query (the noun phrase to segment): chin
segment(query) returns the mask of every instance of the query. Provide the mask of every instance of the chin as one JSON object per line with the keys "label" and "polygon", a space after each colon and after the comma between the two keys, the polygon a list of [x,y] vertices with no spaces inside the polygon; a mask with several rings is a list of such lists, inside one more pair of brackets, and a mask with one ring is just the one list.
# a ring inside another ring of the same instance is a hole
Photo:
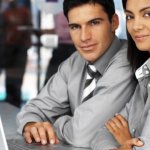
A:
{"label": "chin", "polygon": [[145,52],[148,51],[150,52],[150,49],[144,48],[139,48],[141,47],[137,48],[141,51]]}
{"label": "chin", "polygon": [[149,51],[150,53],[150,46],[147,46],[139,45],[138,44],[136,45],[139,50],[142,51]]}
{"label": "chin", "polygon": [[88,59],[86,60],[92,63],[93,63],[98,59]]}
{"label": "chin", "polygon": [[85,60],[92,63],[96,61],[97,59],[98,58],[93,58],[90,56],[88,57],[87,55],[87,57],[82,55]]}

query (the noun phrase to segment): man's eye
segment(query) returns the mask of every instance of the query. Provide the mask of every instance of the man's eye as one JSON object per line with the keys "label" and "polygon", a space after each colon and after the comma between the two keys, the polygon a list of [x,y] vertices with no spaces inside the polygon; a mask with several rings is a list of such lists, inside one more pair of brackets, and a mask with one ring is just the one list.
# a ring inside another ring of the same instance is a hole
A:
{"label": "man's eye", "polygon": [[72,25],[68,27],[72,30],[80,29],[79,28],[79,26],[77,25]]}
{"label": "man's eye", "polygon": [[96,20],[92,20],[94,21],[91,21],[91,25],[96,25],[100,24],[100,21]]}

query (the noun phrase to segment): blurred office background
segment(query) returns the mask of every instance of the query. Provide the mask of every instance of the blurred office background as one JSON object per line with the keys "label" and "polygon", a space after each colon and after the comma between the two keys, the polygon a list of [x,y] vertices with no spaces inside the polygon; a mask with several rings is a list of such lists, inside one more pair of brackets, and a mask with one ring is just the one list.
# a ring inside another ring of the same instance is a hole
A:
{"label": "blurred office background", "polygon": [[[19,26],[19,30],[26,31],[30,31],[31,33],[31,45],[28,47],[27,52],[27,58],[25,70],[21,87],[21,94],[22,104],[21,106],[27,101],[32,98],[35,97],[40,90],[43,86],[44,85],[47,68],[53,56],[53,51],[57,46],[59,42],[59,38],[56,32],[53,32],[53,30],[56,26],[56,22],[54,20],[54,16],[62,12],[62,4],[63,0],[16,0],[17,6],[17,7],[21,7],[24,6],[28,8],[31,14],[31,25],[21,25]],[[116,11],[119,16],[120,25],[116,33],[119,37],[124,38],[126,38],[125,29],[125,19],[124,14],[122,8],[121,0],[113,0],[115,1]],[[0,101],[4,101],[5,100],[7,96],[6,89],[6,71],[5,67],[1,67],[0,70]],[[1,5],[0,6],[0,14],[3,15],[3,14],[9,7],[10,1],[14,1],[12,0],[0,0]],[[0,34],[3,30],[3,26],[0,25]],[[1,45],[0,49],[1,49],[5,48]],[[1,39],[2,36],[0,35],[0,40],[3,42]],[[49,67],[49,71],[51,69],[50,65]],[[17,35],[13,35],[15,39],[15,37]],[[67,56],[64,56],[64,58],[67,57]],[[60,58],[58,57],[58,59],[62,59]],[[2,24],[1,21],[0,24]],[[69,56],[70,54],[67,55]]]}

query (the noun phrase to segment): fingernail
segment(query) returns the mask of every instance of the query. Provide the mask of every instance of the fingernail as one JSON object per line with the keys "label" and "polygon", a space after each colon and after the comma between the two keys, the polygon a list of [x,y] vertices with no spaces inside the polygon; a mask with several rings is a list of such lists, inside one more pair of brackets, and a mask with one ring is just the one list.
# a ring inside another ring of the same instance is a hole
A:
{"label": "fingernail", "polygon": [[50,139],[50,143],[53,144],[56,142],[52,139],[51,141]]}
{"label": "fingernail", "polygon": [[29,140],[28,139],[28,143],[31,143],[33,141]]}
{"label": "fingernail", "polygon": [[44,140],[42,140],[42,144],[45,145],[47,142]]}
{"label": "fingernail", "polygon": [[115,113],[115,116],[120,115],[117,113]]}
{"label": "fingernail", "polygon": [[40,139],[38,138],[36,138],[36,142],[40,142]]}
{"label": "fingernail", "polygon": [[142,141],[138,141],[138,143],[142,145],[144,143]]}

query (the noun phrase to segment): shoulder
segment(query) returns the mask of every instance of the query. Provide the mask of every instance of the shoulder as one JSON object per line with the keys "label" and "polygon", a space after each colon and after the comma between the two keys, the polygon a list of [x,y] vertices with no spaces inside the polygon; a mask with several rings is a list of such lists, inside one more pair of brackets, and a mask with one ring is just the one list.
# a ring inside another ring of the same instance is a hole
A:
{"label": "shoulder", "polygon": [[80,55],[77,51],[73,53],[70,57],[60,64],[60,65],[58,69],[59,72],[63,75],[68,76],[72,74],[74,72],[78,72],[80,69],[84,67],[85,61]]}
{"label": "shoulder", "polygon": [[126,41],[123,41],[123,43],[120,49],[113,57],[110,61],[104,73],[104,79],[106,80],[108,78],[112,80],[112,82],[122,80],[124,79],[122,78],[127,79],[133,77],[134,73],[127,58],[127,46]]}
{"label": "shoulder", "polygon": [[62,63],[67,64],[71,66],[72,68],[74,65],[78,65],[77,66],[86,61],[80,56],[80,55],[77,51],[75,52],[67,59]]}
{"label": "shoulder", "polygon": [[119,66],[117,65],[121,66],[124,65],[122,66],[127,65],[129,68],[130,66],[127,56],[127,41],[125,40],[121,40],[121,46],[119,50],[112,58],[109,64],[110,65],[115,65]]}

